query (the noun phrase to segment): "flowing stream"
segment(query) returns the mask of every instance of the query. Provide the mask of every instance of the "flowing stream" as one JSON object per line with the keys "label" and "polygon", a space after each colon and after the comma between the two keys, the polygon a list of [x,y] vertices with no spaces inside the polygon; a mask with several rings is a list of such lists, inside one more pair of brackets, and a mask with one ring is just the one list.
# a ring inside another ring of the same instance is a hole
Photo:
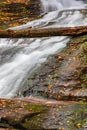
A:
{"label": "flowing stream", "polygon": [[[26,77],[32,74],[37,68],[41,66],[41,64],[45,62],[47,60],[48,56],[59,52],[65,47],[70,39],[70,37],[66,37],[62,36],[61,37],[57,36],[58,37],[34,38],[30,38],[10,39],[4,38],[6,39],[1,38],[0,41],[0,97],[5,98],[13,97],[16,96],[17,92],[23,88],[24,87],[23,84]],[[79,10],[87,8],[86,2],[85,1],[77,0],[71,0],[73,1],[65,0],[53,0],[55,1],[49,0],[41,0],[41,4],[44,15],[42,18],[29,22],[26,24],[19,26],[11,28],[9,29],[16,30],[25,29],[29,27],[36,28],[45,28],[66,27],[70,27],[87,25],[87,17],[80,12]]]}

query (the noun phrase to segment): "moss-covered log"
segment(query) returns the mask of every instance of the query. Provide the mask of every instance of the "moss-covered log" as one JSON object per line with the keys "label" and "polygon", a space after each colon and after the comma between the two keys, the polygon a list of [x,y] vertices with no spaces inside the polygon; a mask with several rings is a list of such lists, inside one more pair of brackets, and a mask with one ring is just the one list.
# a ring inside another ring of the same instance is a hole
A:
{"label": "moss-covered log", "polygon": [[71,27],[57,28],[49,28],[37,29],[33,29],[19,30],[0,30],[0,37],[3,38],[18,38],[25,37],[29,38],[36,37],[43,37],[58,36],[75,36],[80,34],[87,33],[87,26],[80,26],[76,27]]}

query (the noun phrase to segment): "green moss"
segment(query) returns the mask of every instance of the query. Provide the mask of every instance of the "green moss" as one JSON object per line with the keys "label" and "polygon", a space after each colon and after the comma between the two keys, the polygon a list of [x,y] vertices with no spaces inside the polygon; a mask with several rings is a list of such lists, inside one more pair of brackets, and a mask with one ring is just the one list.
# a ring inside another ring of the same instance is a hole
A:
{"label": "green moss", "polygon": [[42,127],[44,114],[47,112],[47,107],[45,105],[41,105],[35,104],[37,105],[26,105],[25,108],[29,111],[31,112],[29,113],[37,113],[31,117],[27,117],[25,121],[23,121],[25,122],[21,124],[22,126],[23,127],[27,129],[41,129],[43,126]]}
{"label": "green moss", "polygon": [[21,11],[22,13],[26,13],[27,11],[26,7],[21,7]]}
{"label": "green moss", "polygon": [[83,50],[86,54],[87,52],[87,40],[86,42],[84,42],[83,46]]}
{"label": "green moss", "polygon": [[87,55],[84,55],[83,57],[83,61],[85,61],[86,63],[87,59]]}
{"label": "green moss", "polygon": [[46,106],[35,104],[37,105],[26,105],[25,107],[26,109],[31,111],[34,112],[38,112],[42,111],[45,107]]}
{"label": "green moss", "polygon": [[82,83],[83,87],[87,87],[87,74],[84,74],[81,78],[81,79],[83,83],[83,85]]}
{"label": "green moss", "polygon": [[79,108],[78,106],[78,109],[74,111],[73,115],[70,116],[70,118],[69,116],[67,120],[69,128],[71,129],[69,130],[78,130],[78,129],[82,130],[83,126],[87,126],[87,122],[85,114],[87,113],[87,104],[82,105],[84,104],[81,105],[81,103]]}
{"label": "green moss", "polygon": [[41,129],[43,123],[41,119],[43,119],[43,114],[39,114],[36,116],[32,117],[32,119],[25,120],[27,121],[22,124],[22,125],[24,128],[31,129]]}

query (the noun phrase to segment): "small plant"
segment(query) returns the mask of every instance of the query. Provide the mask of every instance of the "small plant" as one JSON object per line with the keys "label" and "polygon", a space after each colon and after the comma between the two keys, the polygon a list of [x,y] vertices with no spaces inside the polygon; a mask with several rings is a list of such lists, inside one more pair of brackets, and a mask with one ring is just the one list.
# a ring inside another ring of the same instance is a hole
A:
{"label": "small plant", "polygon": [[21,7],[21,12],[26,13],[24,12],[28,12],[27,11],[26,7]]}

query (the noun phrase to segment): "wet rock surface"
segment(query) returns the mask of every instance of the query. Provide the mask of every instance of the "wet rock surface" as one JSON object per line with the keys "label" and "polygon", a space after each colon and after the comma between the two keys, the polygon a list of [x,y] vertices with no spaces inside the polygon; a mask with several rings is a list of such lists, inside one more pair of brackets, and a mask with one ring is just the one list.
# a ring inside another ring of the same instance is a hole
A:
{"label": "wet rock surface", "polygon": [[87,128],[87,104],[85,103],[66,102],[63,105],[63,102],[51,101],[53,100],[48,101],[40,99],[32,98],[31,99],[27,98],[23,100],[19,99],[10,100],[12,99],[6,100],[0,99],[0,128],[6,130],[8,127],[8,130],[29,130],[42,130],[40,129],[48,130],[46,129],[54,130],[52,129],[59,130],[65,130],[69,129],[70,130],[79,129],[86,130]]}
{"label": "wet rock surface", "polygon": [[59,100],[78,100],[81,98],[87,98],[87,80],[86,76],[87,70],[87,59],[86,61],[87,54],[86,45],[87,35],[83,35],[85,36],[80,36],[72,39],[68,45],[69,46],[60,53],[60,54],[53,56],[49,57],[49,62],[47,62],[38,70],[32,76],[32,77],[27,79],[25,83],[29,89],[25,90],[24,89],[23,95],[26,96],[33,94],[36,96],[41,96],[47,98],[53,98]]}
{"label": "wet rock surface", "polygon": [[20,100],[9,100],[11,99],[7,100],[2,100],[1,98],[0,103],[0,128],[20,129],[20,130],[33,129],[35,126],[35,129],[39,129],[37,128],[41,129],[42,128],[41,123],[42,125],[42,120],[39,118],[43,118],[43,114],[45,114],[47,110],[47,107],[44,105],[38,104],[40,105],[36,104],[38,105],[27,103],[28,102],[23,102]]}

